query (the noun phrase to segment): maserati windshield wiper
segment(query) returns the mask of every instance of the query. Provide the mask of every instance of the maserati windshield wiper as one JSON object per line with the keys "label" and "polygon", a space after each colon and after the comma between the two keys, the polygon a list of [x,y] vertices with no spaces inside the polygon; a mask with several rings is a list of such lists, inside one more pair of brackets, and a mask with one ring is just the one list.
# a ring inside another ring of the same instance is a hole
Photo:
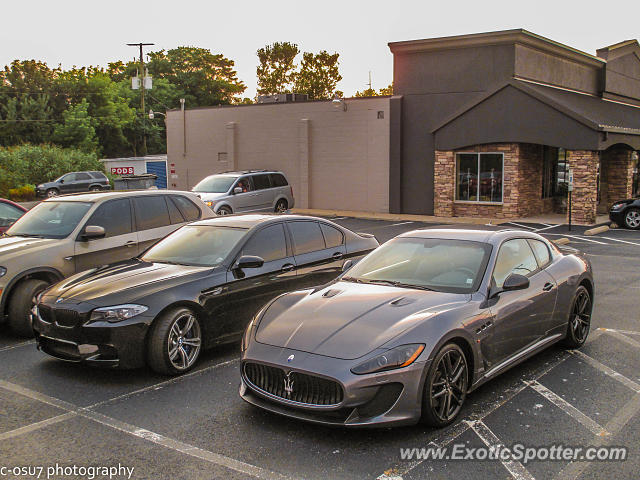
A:
{"label": "maserati windshield wiper", "polygon": [[378,280],[374,279],[372,280],[368,280],[367,283],[375,284],[386,285],[402,288],[419,289],[421,290],[434,291],[434,289],[424,286],[412,284],[409,284],[397,281],[387,280]]}

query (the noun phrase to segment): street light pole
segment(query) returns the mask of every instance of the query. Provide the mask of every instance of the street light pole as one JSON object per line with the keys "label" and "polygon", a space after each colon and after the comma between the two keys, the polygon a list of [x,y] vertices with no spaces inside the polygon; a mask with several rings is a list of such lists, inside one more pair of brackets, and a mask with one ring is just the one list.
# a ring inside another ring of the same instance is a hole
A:
{"label": "street light pole", "polygon": [[144,69],[143,46],[151,46],[155,43],[140,43],[128,43],[127,46],[134,46],[139,47],[140,63],[140,72],[142,79],[140,86],[141,96],[141,105],[143,133],[142,136],[143,143],[142,150],[142,156],[146,155],[147,151],[146,141],[145,108],[145,97],[144,93],[145,89],[145,74]]}

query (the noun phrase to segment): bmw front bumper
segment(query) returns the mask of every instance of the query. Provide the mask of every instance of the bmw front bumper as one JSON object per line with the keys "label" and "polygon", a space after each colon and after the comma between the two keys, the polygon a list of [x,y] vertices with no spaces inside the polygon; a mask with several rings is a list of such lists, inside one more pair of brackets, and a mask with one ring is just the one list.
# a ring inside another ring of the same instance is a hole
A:
{"label": "bmw front bumper", "polygon": [[[252,341],[248,349],[242,356],[240,394],[241,398],[249,403],[266,410],[289,417],[320,424],[351,427],[412,425],[420,421],[424,381],[429,362],[419,360],[405,368],[364,375],[355,375],[350,370],[359,360],[344,360],[266,345]],[[331,405],[320,405],[309,402],[302,403],[292,400],[296,395],[296,374],[314,377],[339,384],[343,392],[341,402]],[[278,369],[286,373],[293,372],[293,384],[279,386],[270,384],[268,390],[261,388],[249,378],[247,365],[253,364],[264,365],[271,370]]]}

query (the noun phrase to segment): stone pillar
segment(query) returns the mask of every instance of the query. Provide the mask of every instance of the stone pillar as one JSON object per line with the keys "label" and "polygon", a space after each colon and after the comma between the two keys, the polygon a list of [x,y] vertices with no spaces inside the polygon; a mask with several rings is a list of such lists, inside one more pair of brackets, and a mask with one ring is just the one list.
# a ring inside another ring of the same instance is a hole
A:
{"label": "stone pillar", "polygon": [[299,153],[298,157],[299,165],[299,182],[298,191],[295,196],[296,204],[299,208],[311,208],[310,201],[310,126],[310,119],[301,119],[299,125]]}
{"label": "stone pillar", "polygon": [[455,185],[455,156],[453,151],[435,151],[434,179],[434,216],[452,217],[454,213]]}
{"label": "stone pillar", "polygon": [[606,203],[606,212],[614,202],[631,197],[632,193],[633,171],[632,150],[619,148],[620,149],[610,149],[602,152],[602,172],[603,176],[606,180],[601,197]]}
{"label": "stone pillar", "polygon": [[573,170],[574,182],[571,206],[572,223],[586,225],[595,223],[596,219],[597,197],[597,171],[599,160],[599,151],[577,150],[567,151],[569,168]]}

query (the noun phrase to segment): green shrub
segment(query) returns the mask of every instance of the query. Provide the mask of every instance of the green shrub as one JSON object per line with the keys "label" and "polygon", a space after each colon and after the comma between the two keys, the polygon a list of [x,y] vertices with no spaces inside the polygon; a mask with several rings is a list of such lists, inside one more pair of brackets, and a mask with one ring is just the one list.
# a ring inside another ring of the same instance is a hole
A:
{"label": "green shrub", "polygon": [[19,146],[0,148],[0,197],[5,197],[9,194],[9,190],[25,185],[34,185],[53,180],[66,173],[73,171],[104,171],[104,166],[98,159],[95,153],[87,153],[76,149],[64,148],[52,145],[34,145],[27,144]]}
{"label": "green shrub", "polygon": [[8,194],[8,198],[13,201],[30,201],[35,200],[35,187],[32,185],[24,185],[17,188],[9,189]]}

